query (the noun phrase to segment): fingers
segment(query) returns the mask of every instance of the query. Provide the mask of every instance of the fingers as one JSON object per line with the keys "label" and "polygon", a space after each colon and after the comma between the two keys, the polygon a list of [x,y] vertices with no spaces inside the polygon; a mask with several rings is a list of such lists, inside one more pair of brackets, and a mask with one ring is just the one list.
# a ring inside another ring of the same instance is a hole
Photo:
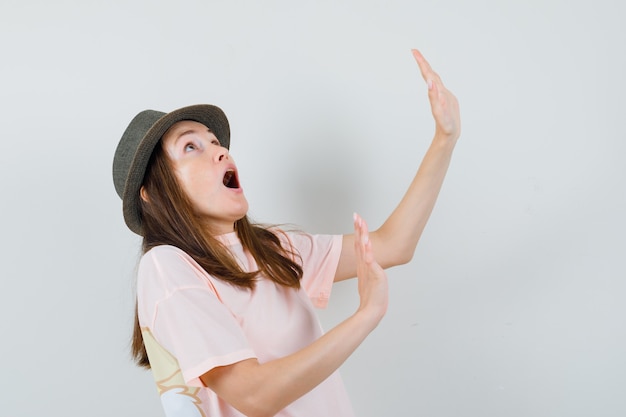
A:
{"label": "fingers", "polygon": [[358,260],[363,260],[367,264],[372,263],[374,259],[372,247],[371,242],[369,238],[369,233],[367,225],[365,221],[355,212],[353,216],[354,220],[355,239],[354,242],[355,250]]}
{"label": "fingers", "polygon": [[417,63],[420,70],[422,76],[427,83],[430,94],[434,93],[438,93],[443,85],[439,76],[432,68],[428,62],[420,52],[416,49],[412,49],[412,53]]}
{"label": "fingers", "polygon": [[421,73],[428,86],[428,95],[430,102],[432,111],[437,127],[437,132],[441,133],[447,137],[451,137],[458,138],[460,131],[460,118],[457,99],[443,84],[438,74],[434,71],[421,53],[417,49],[412,49],[412,53],[419,67]]}
{"label": "fingers", "polygon": [[423,77],[427,82],[429,78],[428,75],[433,71],[429,64],[420,52],[416,49],[411,49],[412,53],[419,67],[421,73]]}
{"label": "fingers", "polygon": [[375,259],[373,253],[372,243],[370,239],[367,224],[356,212],[354,215],[354,225],[355,231],[354,240],[356,263],[356,269],[358,281],[358,288],[360,300],[359,310],[363,312],[367,312],[367,317],[374,319],[376,324],[381,320],[387,310],[388,302],[388,284],[385,272]]}

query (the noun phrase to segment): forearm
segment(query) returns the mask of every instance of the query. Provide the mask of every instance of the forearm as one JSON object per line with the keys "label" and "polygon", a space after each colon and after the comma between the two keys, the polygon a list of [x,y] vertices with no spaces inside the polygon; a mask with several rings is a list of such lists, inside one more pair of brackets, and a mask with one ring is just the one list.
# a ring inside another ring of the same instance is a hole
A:
{"label": "forearm", "polygon": [[[452,137],[436,134],[423,159],[421,164],[407,191],[401,201],[381,227],[370,233],[376,261],[384,268],[406,263],[411,260],[418,242],[433,209],[449,165],[457,137]],[[354,234],[343,235],[342,251],[334,280],[339,281],[356,276],[356,259],[352,248],[354,240]]]}
{"label": "forearm", "polygon": [[203,382],[227,402],[248,416],[272,416],[292,402],[310,391],[331,375],[363,341],[383,316],[360,310],[307,347],[289,356],[261,364],[251,360],[221,368],[217,368],[202,376]]}
{"label": "forearm", "polygon": [[414,253],[418,242],[435,205],[451,160],[456,138],[443,137],[436,135],[426,153],[420,166],[407,191],[398,205],[388,218],[379,229],[371,233],[375,253],[379,262],[384,268],[404,263],[410,261]]}

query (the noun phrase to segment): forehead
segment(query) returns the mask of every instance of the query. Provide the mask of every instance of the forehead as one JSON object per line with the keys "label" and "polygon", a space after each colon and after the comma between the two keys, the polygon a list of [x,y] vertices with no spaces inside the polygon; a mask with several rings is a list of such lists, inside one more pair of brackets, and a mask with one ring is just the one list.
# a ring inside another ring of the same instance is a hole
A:
{"label": "forehead", "polygon": [[162,138],[164,142],[168,142],[174,140],[183,135],[187,133],[196,132],[210,132],[209,128],[201,123],[195,121],[189,120],[185,120],[174,123],[165,133]]}

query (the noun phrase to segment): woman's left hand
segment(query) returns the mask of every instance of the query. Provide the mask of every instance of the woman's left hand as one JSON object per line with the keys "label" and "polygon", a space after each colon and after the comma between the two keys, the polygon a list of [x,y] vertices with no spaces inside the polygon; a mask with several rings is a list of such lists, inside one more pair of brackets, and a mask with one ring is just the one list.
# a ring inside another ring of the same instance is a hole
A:
{"label": "woman's left hand", "polygon": [[435,137],[442,137],[456,141],[460,135],[461,129],[460,114],[458,100],[443,84],[438,74],[432,69],[430,65],[418,50],[413,49],[412,53],[418,65],[422,75],[428,86],[428,94],[431,106],[432,113],[436,124]]}

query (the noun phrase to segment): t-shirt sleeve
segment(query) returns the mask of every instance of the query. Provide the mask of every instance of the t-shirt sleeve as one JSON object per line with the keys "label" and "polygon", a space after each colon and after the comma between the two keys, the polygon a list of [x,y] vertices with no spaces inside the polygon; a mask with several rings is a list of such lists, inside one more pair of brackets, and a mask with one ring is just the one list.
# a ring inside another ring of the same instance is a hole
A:
{"label": "t-shirt sleeve", "polygon": [[320,308],[325,308],[328,302],[341,253],[342,243],[342,235],[313,235],[304,233],[292,232],[288,232],[287,236],[294,249],[296,254],[300,256],[303,269],[303,275],[301,283],[315,307]]}
{"label": "t-shirt sleeve", "polygon": [[173,247],[156,247],[143,256],[138,269],[138,284],[139,316],[141,326],[149,328],[160,345],[176,358],[186,383],[193,386],[203,386],[199,377],[215,367],[227,365],[251,358],[256,357],[247,340],[236,318],[220,300],[207,274],[185,253]]}

